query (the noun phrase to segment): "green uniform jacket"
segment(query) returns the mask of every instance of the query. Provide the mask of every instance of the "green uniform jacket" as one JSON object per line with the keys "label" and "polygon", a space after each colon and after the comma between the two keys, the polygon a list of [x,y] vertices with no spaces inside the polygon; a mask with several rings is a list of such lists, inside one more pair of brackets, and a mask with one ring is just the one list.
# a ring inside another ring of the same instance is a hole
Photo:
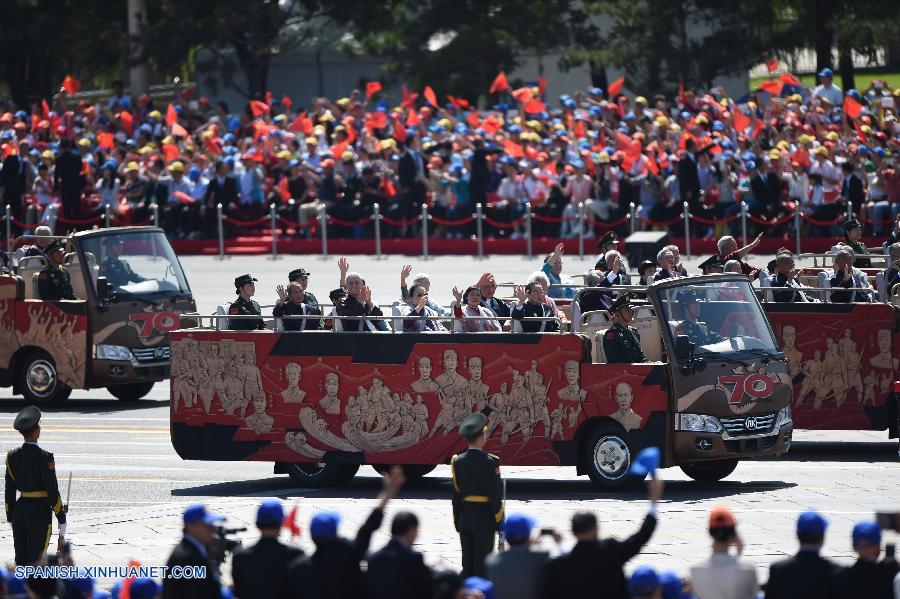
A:
{"label": "green uniform jacket", "polygon": [[7,521],[11,520],[13,507],[16,500],[17,491],[22,493],[22,496],[34,498],[45,497],[49,507],[55,514],[60,524],[66,522],[66,515],[58,488],[53,454],[40,448],[36,443],[25,443],[21,447],[9,450],[6,461],[5,492],[5,506]]}
{"label": "green uniform jacket", "polygon": [[615,322],[609,330],[604,334],[603,343],[604,352],[608,363],[639,363],[648,361],[640,347],[640,335],[634,327],[628,326]]}
{"label": "green uniform jacket", "polygon": [[[231,304],[229,311],[229,315],[252,315],[261,316],[261,309],[258,303],[251,299],[248,300],[239,295],[235,302]],[[238,319],[230,320],[230,324],[229,328],[232,330],[244,330],[248,331],[255,330],[262,330],[266,328],[262,319]]]}
{"label": "green uniform jacket", "polygon": [[72,300],[76,299],[71,283],[70,276],[65,267],[51,265],[41,271],[38,277],[38,291],[41,299],[50,301],[63,300]]}
{"label": "green uniform jacket", "polygon": [[717,334],[710,332],[708,326],[705,322],[684,320],[676,329],[676,334],[681,335],[687,335],[690,341],[696,345],[705,345],[721,341],[725,338]]}
{"label": "green uniform jacket", "polygon": [[112,256],[109,256],[104,262],[100,269],[100,274],[105,276],[111,286],[118,287],[131,283],[135,283],[147,280],[133,271],[128,262]]}
{"label": "green uniform jacket", "polygon": [[451,463],[453,489],[452,502],[455,527],[460,532],[499,531],[504,515],[502,500],[501,482],[499,457],[470,447],[466,452],[453,456]]}
{"label": "green uniform jacket", "polygon": [[844,242],[851,247],[855,254],[856,258],[853,265],[856,268],[872,268],[871,260],[859,257],[869,255],[870,253],[865,245],[857,241],[848,240]]}

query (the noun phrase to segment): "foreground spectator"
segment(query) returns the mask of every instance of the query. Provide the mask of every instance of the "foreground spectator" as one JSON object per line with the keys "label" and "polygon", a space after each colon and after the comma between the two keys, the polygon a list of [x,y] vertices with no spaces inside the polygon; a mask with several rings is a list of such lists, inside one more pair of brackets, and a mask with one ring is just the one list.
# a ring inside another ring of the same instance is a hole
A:
{"label": "foreground spectator", "polygon": [[278,538],[284,519],[284,512],[280,500],[266,500],[261,503],[257,511],[256,525],[260,532],[260,538],[257,543],[238,552],[233,556],[232,569],[233,589],[236,596],[242,599],[285,599],[289,598],[288,564],[304,554],[301,549],[281,543]]}
{"label": "foreground spectator", "polygon": [[831,588],[831,578],[836,569],[836,564],[818,555],[824,543],[827,521],[815,511],[801,513],[798,519],[796,529],[800,548],[797,554],[790,558],[771,564],[765,595],[765,599],[817,599],[829,596]]}
{"label": "foreground spectator", "polygon": [[661,582],[659,577],[653,568],[646,566],[639,566],[632,574],[629,579],[628,584],[630,595],[632,599],[660,599],[661,593]]}
{"label": "foreground spectator", "polygon": [[[693,591],[701,598],[732,599],[755,599],[759,590],[754,566],[739,559],[743,549],[743,543],[736,530],[736,520],[731,511],[723,507],[717,507],[711,511],[709,521],[709,533],[713,540],[713,553],[711,557],[691,567],[691,578]],[[737,556],[729,555],[730,546],[736,546]]]}
{"label": "foreground spectator", "polygon": [[368,560],[367,585],[369,599],[431,599],[433,592],[433,588],[431,572],[424,562],[422,554],[412,550],[418,534],[419,520],[412,512],[399,512],[394,516],[391,526],[391,539],[386,546],[371,555]]}
{"label": "foreground spectator", "polygon": [[221,591],[218,575],[218,565],[210,559],[209,549],[216,531],[216,525],[225,520],[224,516],[209,512],[205,505],[197,504],[188,507],[183,514],[184,534],[182,540],[173,550],[166,564],[170,571],[176,566],[183,567],[198,566],[206,568],[206,576],[202,578],[167,578],[163,580],[162,599],[221,599]]}
{"label": "foreground spectator", "polygon": [[[535,522],[531,517],[521,514],[511,514],[505,520],[503,526],[504,537],[509,547],[507,551],[494,554],[486,559],[487,576],[494,585],[496,599],[537,599],[541,587],[540,580],[544,567],[550,556],[549,552],[532,549],[532,532]],[[554,531],[553,536],[557,543],[561,542],[561,537]]]}
{"label": "foreground spectator", "polygon": [[878,561],[881,551],[882,530],[876,522],[862,522],[855,525],[852,532],[853,548],[858,557],[852,566],[837,571],[831,579],[832,589],[830,596],[834,599],[855,599],[864,597],[868,599],[894,599],[893,582],[898,572],[898,565],[896,560],[892,558]]}

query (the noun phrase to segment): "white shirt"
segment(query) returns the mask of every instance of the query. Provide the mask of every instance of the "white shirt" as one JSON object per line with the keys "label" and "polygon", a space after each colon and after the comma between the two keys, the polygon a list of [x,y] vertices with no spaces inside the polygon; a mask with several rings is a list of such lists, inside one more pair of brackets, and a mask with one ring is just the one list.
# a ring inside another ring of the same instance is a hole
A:
{"label": "white shirt", "polygon": [[844,97],[842,90],[832,83],[827,87],[820,84],[813,89],[813,96],[820,97],[827,99],[833,106],[840,107],[842,106]]}
{"label": "white shirt", "polygon": [[755,599],[759,590],[754,566],[730,555],[714,553],[710,558],[691,567],[691,582],[693,591],[696,596],[705,599]]}
{"label": "white shirt", "polygon": [[826,159],[821,162],[817,160],[813,162],[809,169],[809,174],[817,174],[822,175],[824,192],[837,191],[837,183],[833,183],[829,180],[840,181],[842,177],[839,171],[830,160]]}

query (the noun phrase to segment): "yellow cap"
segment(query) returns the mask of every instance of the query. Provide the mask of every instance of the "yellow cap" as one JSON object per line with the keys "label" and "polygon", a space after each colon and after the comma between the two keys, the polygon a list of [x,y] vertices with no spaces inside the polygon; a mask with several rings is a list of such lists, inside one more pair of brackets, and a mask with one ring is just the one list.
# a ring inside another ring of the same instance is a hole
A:
{"label": "yellow cap", "polygon": [[748,102],[748,107],[752,110],[756,110],[758,107],[756,103],[751,101],[752,102]]}
{"label": "yellow cap", "polygon": [[346,97],[338,99],[335,103],[335,104],[343,108],[346,108],[350,103],[350,99]]}
{"label": "yellow cap", "polygon": [[133,161],[132,161],[128,163],[127,164],[125,170],[126,172],[133,171],[139,171],[139,166],[137,162]]}
{"label": "yellow cap", "polygon": [[642,96],[637,96],[634,101],[637,104],[642,104],[646,106],[648,102],[646,98]]}
{"label": "yellow cap", "polygon": [[654,120],[654,124],[658,127],[664,127],[668,124],[668,120],[667,118],[663,116],[659,116]]}
{"label": "yellow cap", "polygon": [[277,158],[279,159],[286,160],[290,160],[292,156],[291,152],[287,150],[283,150],[277,153]]}
{"label": "yellow cap", "polygon": [[444,127],[448,129],[452,128],[452,124],[450,120],[446,118],[442,118],[436,123],[439,125]]}
{"label": "yellow cap", "polygon": [[860,131],[864,134],[868,135],[872,133],[872,128],[868,125],[863,125],[860,127]]}
{"label": "yellow cap", "polygon": [[159,120],[161,119],[161,115],[160,111],[156,110],[152,110],[148,115],[148,118]]}
{"label": "yellow cap", "polygon": [[84,147],[86,148],[91,146],[91,141],[86,138],[82,138],[78,140],[77,145],[80,147]]}
{"label": "yellow cap", "polygon": [[827,156],[828,154],[828,149],[823,146],[818,146],[813,150],[813,154]]}
{"label": "yellow cap", "polygon": [[350,151],[346,151],[341,154],[341,161],[344,162],[352,161],[353,159],[353,153]]}
{"label": "yellow cap", "polygon": [[604,151],[599,153],[597,161],[601,164],[605,164],[610,162],[610,154]]}
{"label": "yellow cap", "polygon": [[807,134],[804,133],[799,136],[798,141],[801,144],[803,144],[811,142],[813,138]]}
{"label": "yellow cap", "polygon": [[173,144],[175,141],[173,137],[171,136],[166,136],[162,141],[163,144]]}
{"label": "yellow cap", "polygon": [[829,131],[825,136],[826,140],[835,142],[839,140],[839,135],[837,132],[833,131]]}
{"label": "yellow cap", "polygon": [[380,141],[380,150],[390,149],[394,149],[397,145],[395,139],[385,139]]}
{"label": "yellow cap", "polygon": [[701,114],[696,117],[695,122],[698,124],[708,124],[708,120],[705,116]]}
{"label": "yellow cap", "polygon": [[144,155],[151,153],[155,150],[148,145],[146,145],[139,149],[138,152],[139,154]]}
{"label": "yellow cap", "polygon": [[540,122],[536,120],[530,120],[526,122],[526,126],[527,126],[536,131],[541,131],[542,127]]}
{"label": "yellow cap", "polygon": [[333,116],[330,112],[326,112],[319,116],[319,120],[322,121],[329,122],[334,120]]}
{"label": "yellow cap", "polygon": [[774,149],[769,152],[768,157],[771,160],[779,160],[781,157],[781,153],[776,149]]}
{"label": "yellow cap", "polygon": [[802,96],[799,94],[792,94],[788,96],[788,98],[789,102],[798,103],[802,103],[803,101]]}
{"label": "yellow cap", "polygon": [[55,157],[53,152],[50,150],[46,150],[41,153],[41,157],[43,158],[47,158],[52,159]]}
{"label": "yellow cap", "polygon": [[669,127],[670,131],[677,132],[681,131],[681,126],[676,123],[671,123]]}
{"label": "yellow cap", "polygon": [[179,161],[174,161],[169,165],[168,169],[173,172],[184,172],[184,165]]}
{"label": "yellow cap", "polygon": [[785,150],[789,148],[789,144],[787,140],[780,140],[775,146],[781,149],[785,149]]}

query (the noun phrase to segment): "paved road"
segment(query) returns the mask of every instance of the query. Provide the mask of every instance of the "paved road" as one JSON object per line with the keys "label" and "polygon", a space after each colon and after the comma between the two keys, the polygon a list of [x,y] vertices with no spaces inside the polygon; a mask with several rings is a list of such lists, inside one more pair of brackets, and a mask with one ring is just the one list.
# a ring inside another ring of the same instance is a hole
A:
{"label": "paved road", "polygon": [[[69,536],[79,563],[94,565],[124,564],[131,557],[149,565],[163,564],[180,531],[180,514],[185,505],[203,500],[229,516],[232,526],[251,526],[256,503],[263,497],[278,497],[300,506],[300,519],[305,528],[315,510],[332,509],[345,514],[341,532],[352,535],[368,513],[381,484],[373,471],[365,466],[351,484],[334,490],[300,489],[285,476],[272,474],[271,464],[181,461],[170,446],[168,429],[168,388],[159,383],[145,401],[123,406],[103,390],[76,391],[66,405],[46,412],[41,444],[56,454],[59,476],[73,478]],[[732,476],[717,485],[701,485],[688,481],[678,469],[665,470],[666,499],[661,508],[661,526],[646,549],[630,566],[646,563],[686,573],[690,563],[707,555],[706,516],[710,508],[723,503],[736,511],[747,557],[759,565],[762,580],[767,564],[795,550],[792,525],[798,511],[814,507],[826,513],[832,524],[825,552],[843,562],[851,561],[849,533],[854,522],[872,516],[873,510],[900,507],[900,472],[894,443],[887,443],[886,432],[800,433],[798,447],[783,459],[743,462]],[[505,468],[509,493],[508,512],[524,511],[535,516],[541,525],[566,530],[569,518],[575,510],[590,509],[599,513],[603,534],[626,535],[637,528],[647,506],[640,493],[603,493],[568,468]],[[250,271],[260,277],[260,290],[273,289],[286,271],[299,266],[312,270],[311,287],[321,298],[338,283],[335,259],[297,258],[274,261],[258,257],[236,257],[224,261],[190,256],[183,261],[201,310],[208,313],[221,300],[229,297],[232,277]],[[440,467],[420,482],[409,485],[389,509],[413,509],[423,520],[419,545],[431,561],[460,567],[458,543],[449,518],[449,468]],[[500,280],[520,278],[537,264],[514,256],[481,261],[456,257],[415,263],[416,269],[431,272],[434,290],[469,283],[485,270],[492,269]],[[381,302],[393,298],[401,260],[381,261],[355,256],[350,265],[368,278]],[[0,389],[0,442],[3,452],[20,441],[11,424],[20,404],[7,389]],[[0,527],[0,559],[12,558],[10,525]],[[376,548],[386,541],[386,525],[372,543]],[[310,540],[304,535],[298,542],[308,549]]]}

